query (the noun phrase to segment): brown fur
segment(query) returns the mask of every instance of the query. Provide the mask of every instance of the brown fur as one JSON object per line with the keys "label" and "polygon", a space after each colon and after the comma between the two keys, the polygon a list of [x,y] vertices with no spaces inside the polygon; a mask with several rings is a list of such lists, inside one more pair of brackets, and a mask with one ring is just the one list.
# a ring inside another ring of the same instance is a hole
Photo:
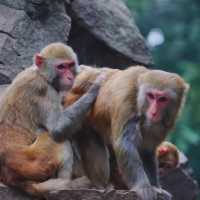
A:
{"label": "brown fur", "polygon": [[[60,157],[59,153],[63,147],[63,144],[56,144],[47,133],[42,133],[38,136],[36,132],[40,119],[37,112],[36,108],[29,103],[33,104],[37,101],[45,97],[46,91],[48,87],[43,81],[41,77],[37,76],[37,72],[32,69],[34,68],[29,68],[22,73],[16,78],[11,86],[9,86],[2,97],[0,105],[0,157],[1,163],[0,180],[5,183],[12,186],[18,186],[18,181],[22,182],[27,180],[40,182],[46,180],[50,177],[54,176],[56,172],[62,164],[62,160]],[[33,93],[38,94],[34,96],[37,99],[30,98],[29,94],[34,97]],[[29,81],[33,82],[27,86]],[[26,189],[30,191],[30,188]]]}
{"label": "brown fur", "polygon": [[[136,106],[136,84],[138,75],[146,71],[147,69],[143,67],[134,67],[124,71],[113,69],[103,68],[103,70],[106,74],[106,79],[101,88],[93,108],[89,116],[92,125],[103,134],[103,138],[109,143],[112,143],[113,139],[118,137],[123,126],[133,112]],[[64,106],[67,106],[71,104],[87,91],[88,85],[92,84],[92,83],[98,75],[102,69],[93,68],[85,68],[82,73],[79,74],[76,79],[73,87],[70,93],[67,94],[64,102]]]}
{"label": "brown fur", "polygon": [[[61,97],[57,91],[53,87],[50,83],[55,77],[54,70],[49,61],[47,66],[44,62],[44,66],[40,68],[34,65],[19,73],[1,97],[0,102],[0,181],[10,186],[17,187],[31,194],[38,195],[43,192],[37,185],[38,183],[42,187],[42,183],[50,178],[54,178],[55,176],[65,164],[66,160],[68,157],[72,158],[69,162],[73,162],[73,156],[71,152],[67,152],[72,145],[68,143],[69,148],[67,149],[65,142],[55,143],[46,130],[47,119],[52,111],[62,112]],[[65,59],[74,60],[76,65],[74,68],[77,69],[77,59],[75,54],[71,48],[61,43],[52,43],[46,47],[41,51],[41,55],[45,57],[45,59]],[[63,173],[59,176],[66,176],[70,178],[71,168],[67,175]],[[56,179],[52,185],[50,182],[50,189],[57,185]],[[45,186],[48,192],[48,182],[45,182]],[[60,179],[65,177],[59,177],[59,183],[64,181]]]}
{"label": "brown fur", "polygon": [[[84,66],[82,72],[77,76],[73,87],[71,91],[67,94],[65,98],[64,105],[67,106],[71,104],[87,91],[88,85],[90,86],[100,72],[103,71],[107,74],[107,78],[101,87],[99,94],[93,107],[92,111],[89,116],[92,126],[94,126],[108,143],[115,141],[115,139],[119,137],[123,127],[132,114],[137,112],[137,91],[139,86],[144,82],[148,82],[158,87],[163,88],[167,87],[172,88],[178,93],[177,108],[174,112],[174,116],[170,120],[169,126],[166,131],[166,132],[173,127],[176,118],[185,95],[185,90],[187,90],[187,86],[183,79],[182,79],[177,75],[168,73],[163,80],[163,75],[159,77],[159,73],[155,70],[150,70],[144,67],[140,66],[136,66],[130,67],[125,70],[120,70],[105,68],[102,69],[87,67]],[[163,133],[164,136],[167,135]],[[171,79],[170,81],[169,76]]]}

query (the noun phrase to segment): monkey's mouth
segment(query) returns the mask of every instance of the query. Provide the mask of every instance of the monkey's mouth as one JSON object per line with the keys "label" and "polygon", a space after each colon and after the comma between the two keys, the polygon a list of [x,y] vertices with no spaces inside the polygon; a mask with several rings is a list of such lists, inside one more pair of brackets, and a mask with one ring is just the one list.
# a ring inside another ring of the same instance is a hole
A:
{"label": "monkey's mouth", "polygon": [[149,120],[153,122],[153,123],[157,123],[160,122],[160,116],[159,115],[151,114],[148,116],[147,116]]}
{"label": "monkey's mouth", "polygon": [[72,77],[66,77],[66,80],[72,81],[73,83],[74,78]]}
{"label": "monkey's mouth", "polygon": [[172,162],[168,161],[169,162],[162,162],[159,164],[159,168],[168,169],[170,169],[175,168],[175,167]]}
{"label": "monkey's mouth", "polygon": [[150,119],[152,120],[151,121],[155,123],[158,123],[160,121],[160,117],[154,117]]}

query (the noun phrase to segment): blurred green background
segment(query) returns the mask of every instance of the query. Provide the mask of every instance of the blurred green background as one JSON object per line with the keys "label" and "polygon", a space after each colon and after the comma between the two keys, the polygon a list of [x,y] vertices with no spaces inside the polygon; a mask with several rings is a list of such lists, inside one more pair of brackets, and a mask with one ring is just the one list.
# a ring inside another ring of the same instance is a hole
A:
{"label": "blurred green background", "polygon": [[154,62],[158,68],[177,73],[183,76],[189,83],[191,87],[187,100],[186,105],[178,122],[176,127],[168,138],[174,143],[189,157],[192,166],[194,170],[196,179],[200,182],[200,0],[124,0],[132,12],[135,20],[141,32],[145,38],[153,56]]}

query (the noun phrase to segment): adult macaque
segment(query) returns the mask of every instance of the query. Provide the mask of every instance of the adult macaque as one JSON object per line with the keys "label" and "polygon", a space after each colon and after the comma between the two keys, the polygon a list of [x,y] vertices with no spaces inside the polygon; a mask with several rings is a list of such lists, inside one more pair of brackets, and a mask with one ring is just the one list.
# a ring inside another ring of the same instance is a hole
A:
{"label": "adult macaque", "polygon": [[[84,95],[76,103],[64,110],[61,104],[61,93],[66,92],[72,87],[78,66],[77,56],[70,47],[61,43],[52,43],[43,49],[40,53],[35,55],[33,65],[19,74],[1,97],[0,106],[0,181],[10,186],[18,187],[31,194],[38,195],[42,193],[66,188],[70,187],[69,182],[71,178],[73,161],[73,156],[71,144],[69,141],[62,142],[64,136],[63,132],[68,133],[69,138],[80,128],[81,124],[95,99],[97,95],[103,76],[99,77]],[[54,134],[59,135],[59,139],[60,143],[57,143],[51,139],[50,134]]]}
{"label": "adult macaque", "polygon": [[170,171],[168,170],[174,169],[178,167],[180,162],[179,157],[179,152],[176,146],[169,142],[165,141],[164,140],[157,148],[156,153],[156,157],[158,161],[159,174],[162,175],[163,175],[168,172]]}
{"label": "adult macaque", "polygon": [[[82,66],[82,71],[77,77],[74,85],[71,91],[65,98],[65,106],[68,106],[75,101],[86,92],[88,87],[102,71],[107,75],[105,80],[102,84],[100,91],[86,122],[90,122],[90,126],[97,131],[111,151],[114,151],[120,171],[115,172],[111,169],[111,181],[116,181],[120,172],[129,189],[136,189],[143,200],[149,200],[156,199],[157,192],[162,192],[166,199],[171,199],[170,194],[160,189],[159,188],[157,168],[155,160],[155,154],[156,148],[164,139],[174,125],[181,107],[183,104],[188,87],[184,80],[176,74],[158,70],[150,70],[144,67],[140,66],[131,67],[125,70],[119,70],[106,68],[100,69],[84,66]],[[90,159],[96,160],[96,157],[90,157]],[[87,146],[88,150],[91,147]]]}

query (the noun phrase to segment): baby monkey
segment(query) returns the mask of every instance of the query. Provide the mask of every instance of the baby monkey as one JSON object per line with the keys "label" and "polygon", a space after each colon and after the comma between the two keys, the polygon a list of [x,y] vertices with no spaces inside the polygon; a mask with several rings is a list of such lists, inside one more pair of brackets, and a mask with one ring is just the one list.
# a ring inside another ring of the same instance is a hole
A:
{"label": "baby monkey", "polygon": [[180,162],[179,157],[179,152],[177,148],[174,144],[170,143],[171,142],[163,141],[158,147],[156,151],[156,156],[158,160],[159,174],[162,175],[163,175],[169,171],[178,167],[179,167]]}

